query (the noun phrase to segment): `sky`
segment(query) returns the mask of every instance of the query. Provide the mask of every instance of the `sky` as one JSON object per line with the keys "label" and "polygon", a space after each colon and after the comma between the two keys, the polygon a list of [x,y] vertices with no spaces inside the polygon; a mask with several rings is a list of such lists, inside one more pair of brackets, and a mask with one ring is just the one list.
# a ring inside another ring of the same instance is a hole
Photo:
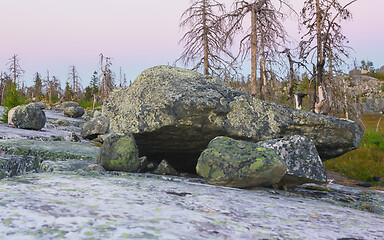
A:
{"label": "sky", "polygon": [[[172,65],[182,52],[183,48],[179,41],[184,32],[179,26],[181,14],[190,6],[190,0],[149,0],[143,1],[131,0],[0,0],[0,65],[0,71],[7,71],[7,62],[16,53],[20,58],[20,65],[26,71],[22,78],[29,87],[33,84],[33,76],[37,71],[46,77],[47,70],[64,84],[68,77],[69,67],[73,65],[77,68],[83,87],[87,86],[94,71],[99,69],[99,53],[112,58],[112,68],[119,82],[120,69],[126,74],[128,81],[133,81],[143,70],[156,65]],[[354,49],[348,62],[352,65],[354,57],[358,60],[371,60],[376,69],[384,65],[384,31],[382,31],[384,0],[359,0],[348,8],[353,12],[353,20],[345,23],[343,29],[344,33],[349,39],[349,45]],[[294,16],[291,12],[285,25],[289,34],[295,39],[298,35],[297,24]],[[302,6],[303,0],[291,0],[292,5],[298,12]],[[233,1],[227,0],[219,1],[230,7]],[[340,0],[341,4],[348,1]]]}

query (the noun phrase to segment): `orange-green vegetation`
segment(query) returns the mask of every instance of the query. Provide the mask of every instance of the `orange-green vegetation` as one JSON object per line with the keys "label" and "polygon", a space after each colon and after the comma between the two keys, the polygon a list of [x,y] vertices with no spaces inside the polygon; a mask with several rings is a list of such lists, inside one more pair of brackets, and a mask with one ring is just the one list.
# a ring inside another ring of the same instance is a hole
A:
{"label": "orange-green vegetation", "polygon": [[[376,115],[371,114],[363,116],[363,120],[367,128],[365,131],[363,141],[358,149],[347,153],[340,157],[326,161],[324,164],[327,170],[335,171],[349,178],[367,182],[372,182],[374,186],[384,186],[383,177],[384,179],[384,117],[382,118],[377,133],[376,130],[377,124],[382,115]],[[373,178],[376,176],[383,178],[379,183],[375,182]]]}

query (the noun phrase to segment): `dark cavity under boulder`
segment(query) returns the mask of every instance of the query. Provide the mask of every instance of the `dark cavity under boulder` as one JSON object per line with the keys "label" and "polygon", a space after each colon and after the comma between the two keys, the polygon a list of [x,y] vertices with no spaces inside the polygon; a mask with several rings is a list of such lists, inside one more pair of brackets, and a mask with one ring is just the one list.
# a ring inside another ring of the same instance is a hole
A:
{"label": "dark cavity under boulder", "polygon": [[140,74],[130,87],[113,91],[103,108],[103,112],[110,120],[110,130],[118,132],[132,132],[136,140],[141,156],[146,156],[150,159],[157,159],[159,163],[162,159],[166,159],[178,170],[190,170],[195,168],[198,157],[212,139],[218,136],[226,136],[236,139],[257,142],[292,135],[303,135],[313,140],[322,159],[325,160],[339,156],[358,147],[362,138],[363,132],[362,128],[354,122],[337,118],[319,115],[273,104],[262,101],[230,87],[222,81],[208,77],[194,71],[168,66],[158,66],[146,70]]}

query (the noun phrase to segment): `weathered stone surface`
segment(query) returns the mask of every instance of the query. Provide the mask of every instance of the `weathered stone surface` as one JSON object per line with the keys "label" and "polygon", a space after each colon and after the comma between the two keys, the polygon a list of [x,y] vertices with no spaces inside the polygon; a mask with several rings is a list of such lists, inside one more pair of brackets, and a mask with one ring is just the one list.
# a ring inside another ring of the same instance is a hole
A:
{"label": "weathered stone surface", "polygon": [[5,154],[23,156],[23,157],[34,156],[40,159],[40,161],[46,160],[67,159],[87,160],[94,161],[97,155],[99,148],[91,145],[88,143],[77,143],[65,141],[39,141],[35,140],[15,139],[7,139],[5,140],[0,140],[0,152],[4,152]]}
{"label": "weathered stone surface", "polygon": [[78,118],[84,115],[85,111],[82,107],[75,107],[71,106],[73,107],[68,107],[64,108],[63,112],[64,116],[68,117],[77,118]]}
{"label": "weathered stone surface", "polygon": [[278,183],[285,173],[287,167],[282,158],[272,149],[262,147],[257,144],[233,139],[226,137],[217,137],[210,142],[206,150],[201,153],[196,168],[196,172],[207,180],[209,184],[243,188],[250,188],[260,186],[270,186]]}
{"label": "weathered stone surface", "polygon": [[178,173],[166,160],[162,160],[159,164],[156,169],[153,173],[155,174],[164,175],[173,175],[177,176],[178,174]]}
{"label": "weathered stone surface", "polygon": [[35,105],[21,105],[23,106],[18,106],[15,110],[12,116],[11,122],[16,126],[23,129],[41,130],[44,126],[46,122],[46,117],[44,111],[43,112],[40,108],[33,106]]}
{"label": "weathered stone surface", "polygon": [[79,136],[74,132],[71,133],[67,136],[64,138],[68,141],[73,142],[81,142],[81,140]]}
{"label": "weathered stone surface", "polygon": [[222,82],[192,71],[168,66],[157,66],[149,69],[140,74],[132,85],[126,89],[117,89],[111,95],[108,101],[103,107],[103,114],[109,117],[111,131],[122,132],[133,132],[141,154],[157,160],[166,159],[178,170],[193,169],[199,155],[206,147],[210,140],[218,136],[223,136],[255,142],[292,135],[304,135],[313,140],[323,160],[338,156],[359,146],[363,132],[362,128],[357,124],[353,122],[336,118],[324,116],[267,103],[247,95],[243,92],[231,88]]}
{"label": "weathered stone surface", "polygon": [[110,123],[108,118],[104,116],[98,116],[83,124],[81,132],[81,136],[85,139],[89,139],[90,140],[94,139],[98,137],[98,135],[102,135],[108,133],[109,129],[109,125]]}
{"label": "weathered stone surface", "polygon": [[[168,239],[303,239],[382,239],[383,233],[384,216],[340,206],[348,203],[337,201],[323,201],[314,197],[307,197],[289,192],[260,189],[253,191],[207,185],[184,178],[143,174],[110,174],[106,173],[96,174],[79,174],[55,172],[25,175],[0,181],[0,238],[7,239]],[[376,198],[383,204],[383,193],[367,190],[356,189],[364,205],[368,205],[367,198]],[[357,205],[360,200],[352,202]],[[344,193],[342,196],[352,197]]]}
{"label": "weathered stone surface", "polygon": [[133,172],[137,172],[140,166],[139,153],[133,136],[130,132],[124,135],[120,135],[115,133],[111,133],[106,139],[97,156],[96,161],[98,163],[108,171],[116,171]]}
{"label": "weathered stone surface", "polygon": [[306,183],[325,183],[327,180],[327,176],[326,171],[312,140],[308,139],[307,137],[295,135],[296,136],[288,136],[280,139],[276,139],[259,142],[258,144],[264,147],[274,149],[278,155],[282,157],[287,166],[286,172],[282,179],[280,180],[279,185],[289,187]]}
{"label": "weathered stone surface", "polygon": [[38,171],[40,162],[38,158],[34,156],[28,156],[24,157],[8,155],[0,154],[0,179],[6,178],[29,173],[37,172]]}

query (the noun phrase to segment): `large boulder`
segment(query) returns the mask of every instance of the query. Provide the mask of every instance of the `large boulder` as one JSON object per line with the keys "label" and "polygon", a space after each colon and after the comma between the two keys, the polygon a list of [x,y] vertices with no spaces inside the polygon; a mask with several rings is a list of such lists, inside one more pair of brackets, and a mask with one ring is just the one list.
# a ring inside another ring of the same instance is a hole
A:
{"label": "large boulder", "polygon": [[41,130],[44,126],[46,122],[46,117],[44,111],[40,108],[30,104],[29,105],[25,105],[19,106],[15,109],[12,115],[11,120],[10,122],[17,127],[20,128],[24,129]]}
{"label": "large boulder", "polygon": [[383,66],[379,69],[379,73],[384,74],[384,66]]}
{"label": "large boulder", "polygon": [[110,133],[107,137],[96,158],[96,162],[102,166],[105,170],[110,171],[138,172],[140,166],[140,162],[138,149],[133,136],[131,133],[129,133],[122,135],[114,133]]}
{"label": "large boulder", "polygon": [[87,139],[92,140],[96,138],[100,135],[106,134],[109,130],[109,125],[110,123],[108,118],[104,116],[100,116],[95,118],[94,118],[87,122],[83,124],[81,131],[81,136],[85,139]]}
{"label": "large boulder", "polygon": [[21,107],[19,106],[17,106],[13,108],[8,111],[8,124],[13,125],[14,125],[14,124],[12,120],[14,114],[17,108]]}
{"label": "large boulder", "polygon": [[233,139],[226,137],[215,137],[209,144],[206,150],[201,153],[196,168],[196,172],[207,180],[210,184],[242,188],[249,188],[261,186],[269,186],[277,184],[281,179],[285,173],[287,167],[283,160],[273,149],[262,147],[257,144]]}
{"label": "large boulder", "polygon": [[283,138],[264,141],[258,143],[260,146],[273,149],[282,157],[287,166],[286,172],[282,179],[280,180],[279,185],[289,187],[306,183],[315,183],[319,184],[327,182],[327,176],[326,171],[312,140],[304,136],[294,135],[296,136],[288,136]]}
{"label": "large boulder", "polygon": [[222,81],[208,77],[194,71],[168,66],[158,66],[146,70],[140,74],[130,87],[113,91],[103,108],[103,112],[110,120],[110,127],[112,131],[121,132],[133,132],[141,155],[146,155],[150,159],[166,159],[178,170],[194,169],[196,160],[211,140],[217,136],[227,136],[232,138],[255,142],[292,135],[303,135],[313,140],[322,159],[334,158],[358,147],[362,138],[363,132],[362,128],[354,122],[333,117],[323,116],[262,101],[230,87]]}
{"label": "large boulder", "polygon": [[82,107],[76,107],[70,106],[72,107],[68,107],[64,108],[63,112],[64,116],[74,118],[78,118],[84,115],[85,111]]}

